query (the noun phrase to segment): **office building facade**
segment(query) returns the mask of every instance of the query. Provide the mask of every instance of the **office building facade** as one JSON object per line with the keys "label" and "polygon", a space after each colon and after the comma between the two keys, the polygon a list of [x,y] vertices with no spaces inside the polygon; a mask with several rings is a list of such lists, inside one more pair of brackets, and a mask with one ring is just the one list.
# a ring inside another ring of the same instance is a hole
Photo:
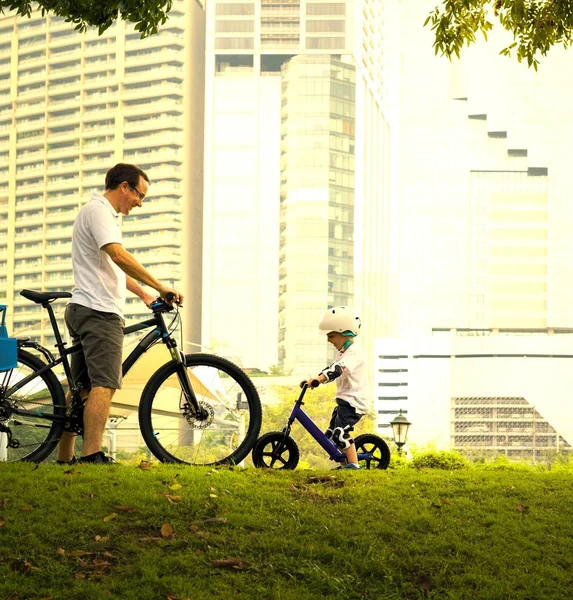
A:
{"label": "office building facade", "polygon": [[379,1],[335,2],[295,0],[249,2],[213,2],[207,9],[207,78],[205,212],[204,342],[242,360],[244,365],[265,369],[277,364],[286,371],[307,372],[332,358],[325,341],[316,333],[316,325],[327,306],[341,303],[357,305],[365,324],[364,346],[371,354],[374,336],[383,334],[386,301],[380,275],[384,273],[386,233],[390,192],[389,177],[389,101],[384,101],[391,69],[383,73],[382,65],[391,62],[379,51],[387,28]]}

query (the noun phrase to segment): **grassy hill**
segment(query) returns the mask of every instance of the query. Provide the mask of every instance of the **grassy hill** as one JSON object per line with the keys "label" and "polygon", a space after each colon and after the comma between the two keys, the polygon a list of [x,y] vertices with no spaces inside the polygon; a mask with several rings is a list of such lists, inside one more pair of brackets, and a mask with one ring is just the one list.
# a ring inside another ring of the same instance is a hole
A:
{"label": "grassy hill", "polygon": [[285,473],[254,470],[194,468],[158,465],[103,467],[96,466],[62,467],[54,465],[0,464],[0,599],[187,599],[266,599],[286,600],[320,598],[383,600],[408,599],[568,600],[573,597],[573,473],[566,468],[543,471],[527,467],[469,468],[454,471],[402,468],[382,472],[298,471]]}

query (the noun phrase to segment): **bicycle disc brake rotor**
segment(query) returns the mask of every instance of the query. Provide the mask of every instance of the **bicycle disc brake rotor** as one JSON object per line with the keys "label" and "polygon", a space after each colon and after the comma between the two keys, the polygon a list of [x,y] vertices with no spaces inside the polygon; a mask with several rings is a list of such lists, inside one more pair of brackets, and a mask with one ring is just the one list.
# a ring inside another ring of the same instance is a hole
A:
{"label": "bicycle disc brake rotor", "polygon": [[206,416],[203,418],[198,418],[197,415],[190,413],[187,408],[184,413],[185,418],[190,426],[195,429],[204,429],[210,426],[213,422],[215,417],[214,408],[208,403],[204,401],[199,401],[199,407]]}

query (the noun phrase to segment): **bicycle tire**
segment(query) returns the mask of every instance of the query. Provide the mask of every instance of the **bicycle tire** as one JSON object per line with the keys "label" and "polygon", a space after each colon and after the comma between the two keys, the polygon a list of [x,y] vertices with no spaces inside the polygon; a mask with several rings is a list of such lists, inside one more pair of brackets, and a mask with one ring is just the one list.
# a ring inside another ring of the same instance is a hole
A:
{"label": "bicycle tire", "polygon": [[[45,372],[26,384],[19,395],[5,399],[3,395],[5,390],[10,388],[18,378],[20,379],[43,367],[47,364],[29,352],[19,349],[17,357],[18,366],[12,370],[0,373],[0,387],[2,391],[2,400],[14,402],[22,408],[30,409],[31,407],[42,406],[44,415],[49,407],[53,407],[52,414],[64,417],[66,413],[65,395],[61,384],[51,370]],[[38,463],[46,459],[56,447],[62,435],[65,425],[64,421],[52,421],[38,413],[37,417],[10,415],[4,423],[11,429],[15,440],[20,440],[20,448],[7,448],[7,460],[11,462],[21,461]],[[46,430],[48,435],[43,435]]]}
{"label": "bicycle tire", "polygon": [[[300,454],[298,446],[293,438],[289,436],[285,437],[284,432],[268,432],[261,436],[254,446],[252,455],[253,463],[257,468],[265,468],[279,470],[294,470],[298,464]],[[274,466],[278,462],[283,466]],[[284,458],[284,454],[288,452],[287,458]],[[270,444],[270,449],[267,448]]]}
{"label": "bicycle tire", "polygon": [[375,434],[363,434],[355,437],[355,445],[357,453],[369,453],[373,456],[370,460],[364,459],[359,460],[359,464],[367,469],[375,468],[376,469],[387,469],[390,462],[390,450],[387,444],[382,438]]}
{"label": "bicycle tire", "polygon": [[151,377],[143,391],[139,408],[139,420],[140,430],[147,446],[154,456],[163,462],[205,465],[237,464],[246,458],[256,442],[261,427],[262,411],[258,392],[244,371],[227,359],[209,354],[189,354],[185,357],[187,371],[198,401],[211,415],[206,422],[197,421],[182,408],[183,394],[176,373],[179,362],[171,361],[159,368]]}

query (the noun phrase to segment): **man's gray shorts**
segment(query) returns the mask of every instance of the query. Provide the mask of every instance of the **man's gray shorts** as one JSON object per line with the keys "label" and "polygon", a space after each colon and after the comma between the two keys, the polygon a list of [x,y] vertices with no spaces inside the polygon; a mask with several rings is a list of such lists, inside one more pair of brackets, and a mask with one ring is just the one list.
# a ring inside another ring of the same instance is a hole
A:
{"label": "man's gray shorts", "polygon": [[71,354],[71,362],[72,374],[76,382],[81,381],[85,390],[99,386],[116,389],[120,389],[122,381],[121,365],[122,360],[124,320],[117,314],[95,310],[78,304],[70,304],[66,307],[65,316],[65,321],[74,345],[81,341],[83,352]]}

